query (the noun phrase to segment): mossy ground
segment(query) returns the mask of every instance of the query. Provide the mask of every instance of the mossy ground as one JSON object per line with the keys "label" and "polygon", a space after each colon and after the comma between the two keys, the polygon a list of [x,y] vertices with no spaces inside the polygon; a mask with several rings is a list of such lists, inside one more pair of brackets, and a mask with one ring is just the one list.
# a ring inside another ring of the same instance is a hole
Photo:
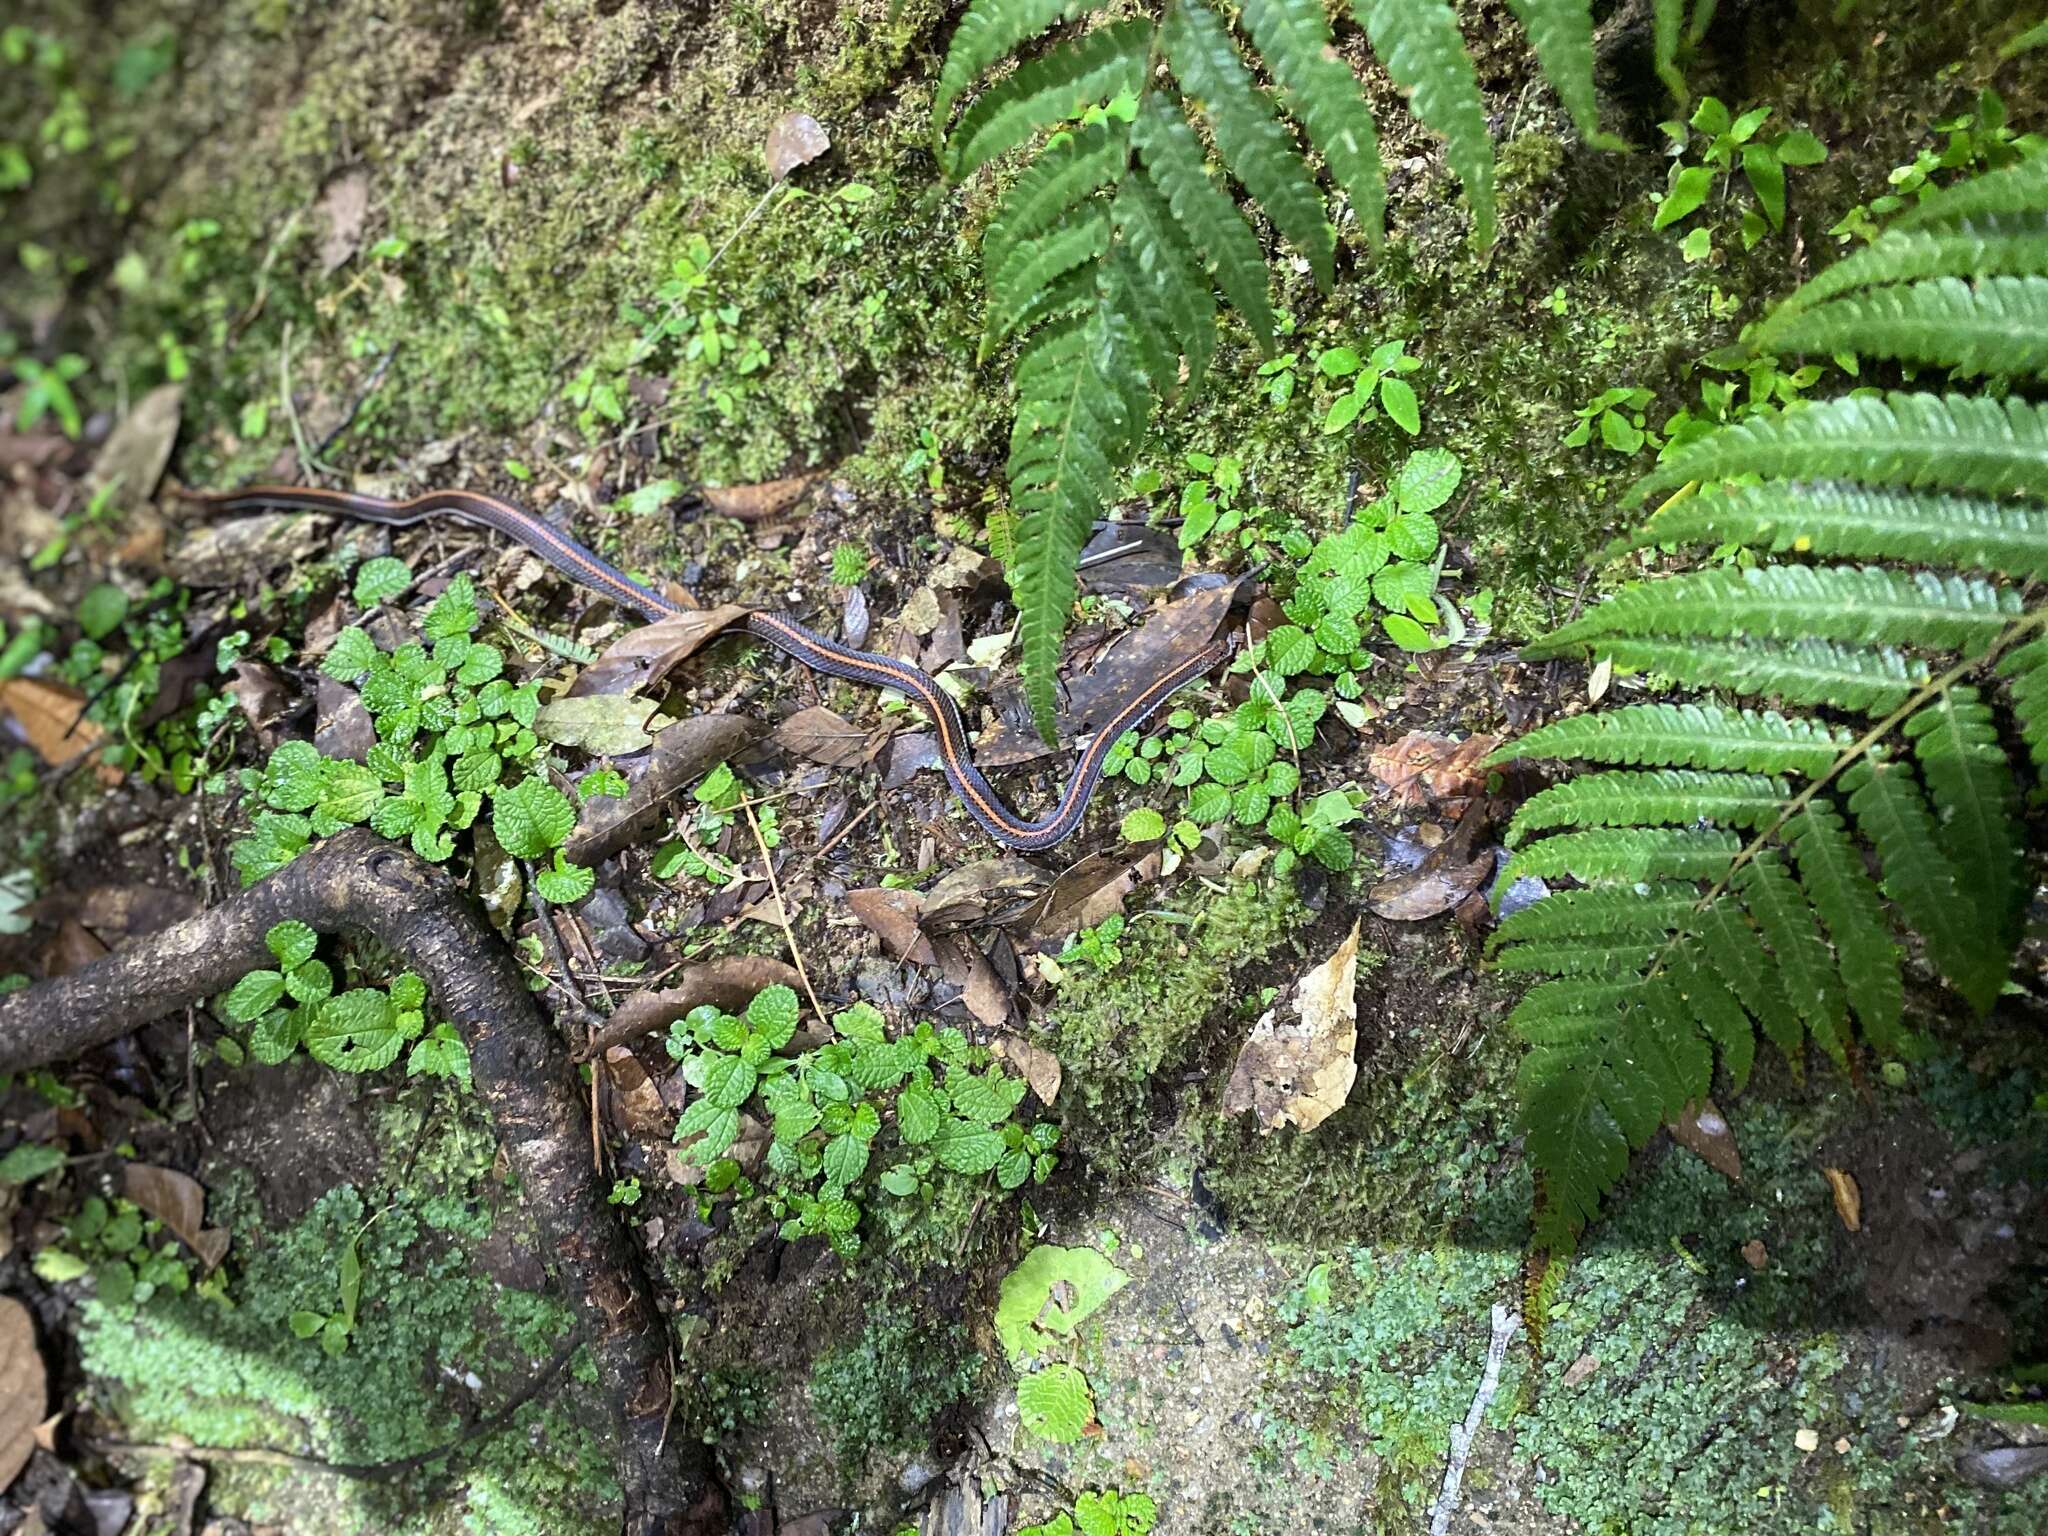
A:
{"label": "mossy ground", "polygon": [[[0,136],[22,139],[73,88],[93,128],[91,147],[41,163],[35,188],[9,201],[8,325],[91,357],[86,397],[104,408],[189,368],[181,477],[216,484],[291,463],[284,374],[315,442],[356,412],[328,456],[349,472],[402,476],[409,465],[516,495],[507,460],[558,486],[598,443],[599,502],[659,478],[721,484],[829,465],[861,494],[831,533],[919,561],[997,489],[1007,410],[1001,368],[976,369],[977,246],[996,183],[945,188],[929,153],[929,101],[947,8],[933,0],[500,6],[485,0],[115,0],[85,25],[73,7],[31,0],[18,19],[69,41],[70,64],[5,96]],[[1061,989],[1040,1036],[1066,1063],[1070,1169],[1047,1210],[1080,1237],[1153,1221],[1127,1204],[1089,1215],[1095,1181],[1143,1173],[1216,1194],[1255,1272],[1219,1316],[1182,1291],[1196,1347],[1104,1329],[1082,1354],[1102,1366],[1104,1436],[1056,1473],[1172,1492],[1173,1446],[1225,1447],[1250,1473],[1168,1529],[1410,1528],[1478,1371],[1487,1303],[1511,1293],[1527,1185],[1512,1152],[1512,1047],[1486,1028],[1499,1009],[1452,934],[1378,931],[1359,1095],[1315,1136],[1263,1136],[1214,1114],[1232,1043],[1261,999],[1335,944],[1326,921],[1253,883],[1182,905],[1195,926],[1139,922],[1126,969]],[[1650,222],[1661,159],[1591,154],[1571,140],[1500,5],[1464,4],[1501,139],[1502,242],[1475,256],[1441,160],[1373,76],[1394,178],[1395,243],[1376,266],[1356,251],[1334,296],[1284,280],[1300,387],[1275,406],[1244,334],[1226,333],[1209,394],[1159,423],[1144,457],[1174,485],[1188,451],[1236,454],[1255,492],[1324,525],[1341,517],[1353,473],[1370,494],[1412,444],[1390,424],[1324,439],[1319,349],[1401,338],[1422,361],[1423,442],[1458,452],[1467,480],[1445,523],[1506,637],[1533,631],[1572,603],[1641,458],[1562,444],[1575,408],[1613,385],[1651,389],[1654,420],[1698,395],[1693,362],[1820,259],[1829,225],[1994,79],[2021,127],[2040,127],[2041,56],[1999,67],[1992,7],[1804,2],[1791,22],[1732,3],[1693,71],[1694,86],[1813,125],[1832,156],[1793,179],[1791,224],[1747,254],[1722,218],[1713,262],[1691,266]],[[1946,1476],[1948,1447],[1898,1430],[1954,1384],[1873,1331],[1814,1161],[1845,1104],[1783,1083],[1737,1118],[1750,1180],[1735,1191],[1677,1152],[1644,1171],[1562,1288],[1540,1365],[1513,1364],[1470,1486],[1475,1506],[1595,1530],[2041,1528],[2037,1493],[1996,1505]],[[465,1394],[438,1367],[476,1370],[487,1403],[549,1355],[560,1319],[536,1271],[509,1289],[476,1272],[508,1205],[474,1136],[434,1169],[388,1119],[358,1180],[282,1217],[239,1209],[237,1309],[181,1299],[133,1319],[89,1312],[82,1349],[103,1401],[139,1437],[180,1433],[207,1445],[290,1442],[343,1461],[413,1453],[460,1433]],[[776,1475],[829,1501],[843,1493],[812,1372],[895,1302],[862,1280],[758,1273],[734,1247],[726,1291],[791,1294],[706,1350],[719,1373],[686,1416],[707,1435],[797,1456]],[[490,1531],[568,1530],[606,1480],[570,1398],[556,1394],[454,1475],[466,1494],[433,1519]],[[653,569],[701,561],[708,596],[817,579],[710,521],[680,530],[603,511],[587,532]],[[2000,1158],[2041,1131],[2015,1077],[1948,1056],[1924,1064],[1912,1090],[1951,1135],[1998,1109]],[[634,350],[694,236],[722,254],[689,312],[721,327],[720,359]],[[365,1310],[349,1354],[331,1361],[285,1326],[292,1309],[334,1307],[336,1247],[364,1223]],[[1670,108],[1649,81],[1641,6],[1611,55],[1616,127],[1645,146]],[[787,109],[825,120],[833,150],[772,197],[760,145]],[[927,1422],[940,1406],[877,1367],[874,1404],[830,1412],[839,1422]],[[260,1515],[307,1482],[242,1467],[221,1474],[214,1502]],[[572,393],[589,379],[657,404],[652,450]],[[916,1304],[967,1318],[985,1303],[994,1267],[924,1291]],[[321,1483],[343,1509],[329,1528],[396,1529],[380,1494]],[[942,444],[948,483],[936,496],[900,467],[925,428]],[[364,214],[330,252],[330,213],[360,176]],[[113,69],[136,48],[169,58],[158,74]],[[2044,1324],[2017,1299],[2011,1315],[2038,1354]],[[1764,1240],[1771,1267],[1750,1273],[1738,1249]],[[1159,1265],[1182,1237],[1137,1240]],[[1185,1423],[1145,1407],[1181,1392]],[[1327,1302],[1302,1286],[1326,1262]],[[1205,1382],[1202,1349],[1233,1364]]]}

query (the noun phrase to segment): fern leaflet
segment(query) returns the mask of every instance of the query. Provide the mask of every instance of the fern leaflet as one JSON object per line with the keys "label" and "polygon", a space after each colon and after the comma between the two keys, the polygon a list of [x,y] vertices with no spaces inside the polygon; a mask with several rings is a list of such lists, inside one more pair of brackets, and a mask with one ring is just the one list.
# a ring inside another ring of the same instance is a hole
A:
{"label": "fern leaflet", "polygon": [[1493,243],[1496,222],[1493,154],[1472,60],[1466,51],[1451,7],[1443,0],[1353,0],[1353,10],[1393,80],[1411,91],[1410,106],[1417,118],[1445,139],[1447,160],[1464,185],[1474,218],[1474,243],[1482,247]]}
{"label": "fern leaflet", "polygon": [[1851,354],[1948,367],[1963,375],[1997,373],[2036,378],[2048,371],[2048,277],[1998,276],[1981,279],[1974,287],[1950,276],[1854,294],[1797,314],[1771,331],[1770,342],[1777,350],[1794,353]]}

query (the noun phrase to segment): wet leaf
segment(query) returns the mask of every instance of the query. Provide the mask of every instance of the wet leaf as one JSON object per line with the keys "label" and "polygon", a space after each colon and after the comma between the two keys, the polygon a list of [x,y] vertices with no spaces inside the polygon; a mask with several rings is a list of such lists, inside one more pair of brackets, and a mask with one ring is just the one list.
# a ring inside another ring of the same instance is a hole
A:
{"label": "wet leaf", "polygon": [[1853,1176],[1843,1170],[1831,1167],[1822,1169],[1829,1185],[1838,1216],[1846,1230],[1853,1233],[1861,1230],[1861,1203],[1860,1190]]}
{"label": "wet leaf", "polygon": [[647,834],[668,814],[667,800],[696,781],[713,766],[741,749],[752,736],[752,723],[737,715],[714,714],[694,716],[663,729],[655,738],[652,755],[630,767],[631,787],[624,799],[603,796],[584,802],[577,827],[563,847],[570,862],[593,867]]}
{"label": "wet leaf", "polygon": [[209,1272],[219,1265],[229,1247],[230,1235],[225,1229],[204,1227],[203,1216],[205,1193],[201,1185],[190,1176],[168,1168],[132,1163],[123,1168],[123,1195],[149,1215],[156,1217],[198,1257]]}
{"label": "wet leaf", "polygon": [[772,125],[766,144],[767,165],[774,182],[783,181],[795,170],[819,158],[830,148],[830,136],[823,126],[807,113],[792,111],[784,114]]}
{"label": "wet leaf", "polygon": [[832,767],[852,767],[867,763],[874,754],[869,735],[828,708],[813,705],[779,723],[772,734],[778,744],[796,754]]}
{"label": "wet leaf", "polygon": [[749,485],[720,487],[704,486],[699,493],[714,513],[744,521],[760,521],[779,516],[795,508],[820,478],[815,475],[800,475]]}
{"label": "wet leaf", "polygon": [[1481,800],[1468,807],[1455,832],[1438,844],[1413,869],[1372,886],[1368,893],[1368,906],[1376,915],[1397,921],[1423,921],[1459,906],[1493,875],[1498,857],[1491,846],[1472,851],[1492,821],[1493,800]]}
{"label": "wet leaf", "polygon": [[1479,735],[1460,740],[1436,733],[1415,731],[1374,751],[1368,764],[1372,775],[1392,788],[1394,805],[1406,807],[1423,805],[1426,801],[1475,794],[1484,788],[1487,775],[1479,766],[1499,743],[1497,735]]}
{"label": "wet leaf", "polygon": [[1328,958],[1303,976],[1294,993],[1297,1018],[1282,1025],[1272,1009],[1259,1020],[1241,1051],[1224,1096],[1223,1107],[1228,1113],[1254,1112],[1264,1132],[1289,1123],[1310,1131],[1343,1106],[1356,1078],[1357,1013],[1356,982],[1360,927],[1356,921],[1348,936]]}
{"label": "wet leaf", "polygon": [[916,892],[878,888],[848,891],[845,898],[847,906],[861,922],[879,937],[891,953],[897,958],[923,964],[933,963],[936,955],[918,924],[924,899]]}
{"label": "wet leaf", "polygon": [[0,1297],[0,1490],[10,1486],[28,1462],[36,1443],[35,1429],[44,1416],[47,1399],[47,1371],[37,1343],[32,1317],[25,1305],[11,1297]]}
{"label": "wet leaf", "polygon": [[618,694],[597,694],[588,696],[559,698],[538,708],[533,724],[534,733],[544,741],[578,748],[598,756],[615,757],[643,750],[655,739],[645,727],[656,709],[655,701]]}
{"label": "wet leaf", "polygon": [[1733,1132],[1725,1118],[1710,1098],[1689,1106],[1671,1125],[1673,1138],[1732,1181],[1740,1181],[1742,1174],[1741,1158]]}
{"label": "wet leaf", "polygon": [[686,969],[677,983],[670,987],[636,992],[624,999],[606,1023],[598,1041],[602,1045],[620,1043],[667,1027],[701,1005],[712,1004],[727,1012],[739,1013],[760,993],[775,985],[795,989],[801,982],[797,972],[785,962],[763,956],[730,956],[703,962]]}

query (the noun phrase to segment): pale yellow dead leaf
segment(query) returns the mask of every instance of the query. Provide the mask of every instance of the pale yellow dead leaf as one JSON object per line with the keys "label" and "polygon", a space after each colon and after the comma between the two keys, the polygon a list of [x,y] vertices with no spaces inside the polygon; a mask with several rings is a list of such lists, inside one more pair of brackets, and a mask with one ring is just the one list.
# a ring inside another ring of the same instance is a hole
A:
{"label": "pale yellow dead leaf", "polygon": [[1276,1009],[1261,1017],[1241,1051],[1225,1093],[1224,1110],[1233,1113],[1254,1112],[1264,1132],[1290,1123],[1305,1131],[1313,1129],[1343,1106],[1356,1079],[1356,981],[1360,928],[1356,922],[1346,939],[1328,959],[1305,974],[1295,990],[1296,1019],[1279,1024]]}
{"label": "pale yellow dead leaf", "polygon": [[98,725],[80,717],[86,699],[74,689],[32,678],[18,677],[0,682],[0,713],[14,717],[34,750],[48,765],[60,765],[99,744],[103,733]]}
{"label": "pale yellow dead leaf", "polygon": [[1848,1231],[1857,1233],[1861,1227],[1860,1215],[1861,1209],[1860,1191],[1854,1178],[1845,1171],[1831,1167],[1822,1169],[1829,1184],[1838,1216]]}
{"label": "pale yellow dead leaf", "polygon": [[1041,1103],[1050,1106],[1055,1102],[1063,1080],[1063,1070],[1059,1061],[1051,1052],[1019,1036],[1007,1035],[996,1039],[990,1047],[993,1054],[1009,1062],[1022,1074]]}

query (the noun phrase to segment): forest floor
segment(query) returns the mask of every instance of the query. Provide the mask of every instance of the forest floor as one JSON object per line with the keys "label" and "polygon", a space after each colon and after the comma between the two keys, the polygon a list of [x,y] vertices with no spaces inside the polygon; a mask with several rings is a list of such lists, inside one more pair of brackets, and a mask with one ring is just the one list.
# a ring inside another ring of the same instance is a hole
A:
{"label": "forest floor", "polygon": [[[2048,125],[2043,54],[1998,61],[2006,20],[1977,5],[1728,3],[1687,70],[1691,89],[1813,129],[1830,153],[1792,178],[1786,227],[1744,244],[1738,177],[1706,216],[1703,260],[1651,220],[1666,172],[1645,4],[1613,6],[1600,32],[1606,107],[1634,152],[1599,154],[1572,137],[1504,5],[1460,2],[1500,147],[1502,239],[1478,256],[1439,148],[1368,69],[1393,191],[1385,257],[1352,251],[1331,297],[1290,273],[1280,359],[1228,329],[1205,397],[1157,424],[1104,562],[1088,571],[1067,681],[1135,666],[1108,642],[1129,627],[1174,646],[1223,594],[1186,589],[1170,525],[1197,480],[1250,528],[1334,529],[1424,450],[1455,460],[1459,489],[1438,514],[1453,645],[1414,657],[1383,644],[1357,700],[1298,745],[1301,796],[1346,795],[1352,867],[1275,869],[1275,844],[1251,831],[1128,841],[1126,812],[1184,801],[1159,775],[1108,778],[1079,836],[1048,857],[1000,859],[952,803],[920,716],[732,637],[677,662],[663,707],[759,724],[725,782],[601,865],[594,891],[535,910],[516,860],[478,831],[447,853],[574,1044],[635,993],[728,958],[765,986],[797,959],[825,1015],[958,1030],[1033,1084],[1010,1125],[1059,1129],[1021,1189],[934,1173],[864,1212],[858,1256],[775,1229],[757,1135],[736,1196],[672,1146],[683,1082],[659,1032],[623,1043],[589,1067],[605,1177],[655,1280],[682,1382],[671,1433],[705,1445],[749,1535],[1001,1536],[1108,1492],[1152,1498],[1167,1536],[1430,1530],[1458,1424],[1481,1409],[1450,1531],[2048,1530],[2048,1474],[1996,1487],[2002,1453],[2048,1434],[1975,1414],[2048,1352],[2048,1054],[2037,947],[1990,1018],[1960,1019],[1929,984],[1900,1061],[1766,1063],[1690,1147],[1659,1134],[1540,1307],[1523,1319],[1531,1181],[1517,1142],[1509,982],[1483,969],[1496,794],[1472,746],[1582,705],[1583,669],[1522,664],[1513,649],[1627,573],[1598,559],[1659,426],[1722,376],[1696,363],[1843,245],[1833,230],[1921,155]],[[1064,769],[1021,725],[986,517],[1001,497],[1008,379],[973,360],[993,177],[949,187],[930,156],[931,93],[956,8],[928,0],[478,3],[474,0],[114,0],[93,9],[27,0],[0,68],[0,140],[38,145],[33,185],[3,193],[0,618],[0,976],[53,976],[233,895],[259,858],[266,763],[288,741],[361,751],[371,720],[319,658],[347,624],[393,652],[467,576],[508,683],[563,682],[636,624],[503,541],[468,529],[269,516],[209,525],[172,493],[332,471],[325,483],[387,494],[472,485],[552,515],[624,568],[713,604],[761,603],[988,684],[979,756],[1042,808]],[[573,1316],[484,1109],[445,1049],[346,1073],[289,1050],[269,1064],[221,1005],[174,1015],[78,1059],[10,1076],[0,1097],[0,1288],[34,1319],[0,1370],[39,1356],[52,1415],[0,1509],[9,1530],[567,1533],[616,1529],[618,1487],[588,1358],[555,1368]],[[1231,1093],[1247,1035],[1355,941],[1357,1085],[1308,1132]],[[1397,341],[1418,361],[1419,434],[1384,419],[1326,436],[1324,352]],[[31,359],[76,354],[81,420],[17,427]],[[1068,1366],[1090,1393],[1069,1435],[1034,1432],[1018,1382]],[[789,112],[823,123],[830,150],[775,183],[763,147]],[[329,950],[349,987],[394,996],[390,955]],[[621,695],[599,692],[613,752],[646,744]],[[594,796],[609,755],[553,737]],[[1036,1292],[1011,1276],[1051,1248],[1072,1264]],[[1184,563],[1237,574],[1242,548],[1219,536]],[[1489,1396],[1480,1387],[1502,1319],[1515,1325]],[[7,639],[34,633],[25,677],[6,670]]]}

